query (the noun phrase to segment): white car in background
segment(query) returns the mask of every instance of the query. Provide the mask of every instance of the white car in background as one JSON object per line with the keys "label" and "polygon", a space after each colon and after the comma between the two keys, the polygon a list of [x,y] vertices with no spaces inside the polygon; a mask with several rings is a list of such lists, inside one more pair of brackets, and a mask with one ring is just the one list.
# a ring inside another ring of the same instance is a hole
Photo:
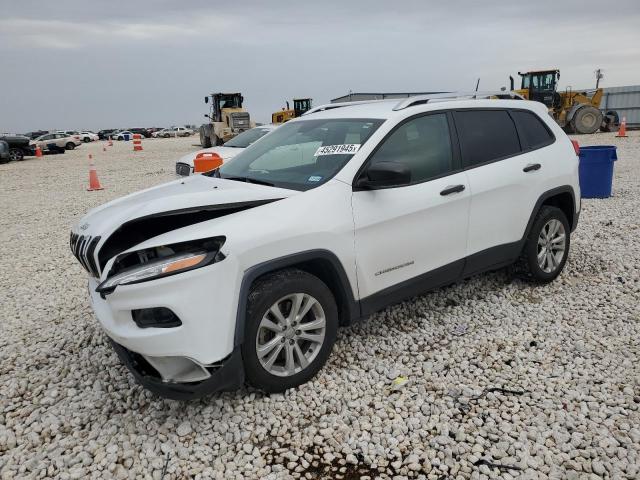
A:
{"label": "white car in background", "polygon": [[133,138],[134,133],[131,133],[133,132],[127,130],[123,130],[116,133],[112,136],[113,140],[121,141],[126,140],[132,140]]}
{"label": "white car in background", "polygon": [[43,152],[47,151],[51,152],[68,150],[72,150],[81,145],[82,141],[76,136],[71,136],[64,132],[59,132],[55,133],[49,133],[36,138],[29,144],[33,147],[39,147]]}
{"label": "white car in background", "polygon": [[172,127],[170,128],[164,129],[157,132],[152,133],[152,137],[153,136],[161,138],[178,137],[186,137],[191,135],[194,133],[191,129],[183,127]]}
{"label": "white car in background", "polygon": [[70,131],[57,131],[54,133],[59,134],[64,134],[68,136],[72,137],[80,141],[82,141],[82,137],[81,133],[77,131],[73,131],[69,130]]}
{"label": "white car in background", "polygon": [[99,139],[98,135],[92,132],[88,131],[85,131],[80,133],[80,138],[83,142],[87,143],[91,142],[96,141]]}
{"label": "white car in background", "polygon": [[222,159],[224,163],[234,157],[256,141],[277,128],[278,125],[269,124],[253,128],[242,133],[233,138],[221,146],[217,146],[199,150],[188,154],[180,158],[176,163],[176,174],[183,176],[187,176],[192,174],[194,165],[194,161],[197,155],[201,153],[217,153]]}

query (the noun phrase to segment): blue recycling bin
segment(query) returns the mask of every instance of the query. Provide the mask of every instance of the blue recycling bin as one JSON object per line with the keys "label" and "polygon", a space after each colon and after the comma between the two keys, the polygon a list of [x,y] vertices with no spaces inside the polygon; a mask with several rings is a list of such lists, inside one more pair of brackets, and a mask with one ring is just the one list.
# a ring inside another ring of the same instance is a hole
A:
{"label": "blue recycling bin", "polygon": [[130,139],[130,134],[126,133],[127,134],[123,134],[124,141],[129,141]]}
{"label": "blue recycling bin", "polygon": [[614,162],[617,160],[616,146],[581,146],[579,157],[579,179],[582,198],[607,198],[611,196],[614,166]]}

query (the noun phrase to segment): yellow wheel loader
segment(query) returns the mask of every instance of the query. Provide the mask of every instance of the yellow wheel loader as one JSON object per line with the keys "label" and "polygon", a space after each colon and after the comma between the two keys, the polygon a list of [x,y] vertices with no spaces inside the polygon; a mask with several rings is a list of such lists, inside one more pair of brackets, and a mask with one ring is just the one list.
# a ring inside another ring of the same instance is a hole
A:
{"label": "yellow wheel loader", "polygon": [[272,115],[272,123],[275,124],[285,123],[287,121],[299,117],[311,108],[312,104],[312,99],[308,98],[304,98],[302,99],[293,99],[294,107],[295,108],[291,109],[288,100],[286,103],[286,108],[284,108],[280,111],[274,112]]}
{"label": "yellow wheel loader", "polygon": [[557,68],[552,70],[533,71],[523,73],[518,72],[521,78],[521,86],[519,90],[514,90],[514,79],[510,75],[511,90],[530,100],[542,102],[549,108],[549,112],[559,125],[569,133],[591,134],[599,129],[603,131],[610,131],[618,122],[618,114],[614,111],[610,111],[603,115],[599,109],[603,94],[603,88],[597,88],[587,91],[575,91],[568,87],[563,91],[558,91],[557,82],[560,77],[560,72]]}
{"label": "yellow wheel loader", "polygon": [[211,103],[210,109],[210,113],[204,115],[210,122],[203,124],[200,128],[200,144],[206,148],[220,145],[241,133],[256,126],[251,120],[249,112],[245,111],[242,105],[244,99],[241,93],[214,93],[204,98],[206,103]]}

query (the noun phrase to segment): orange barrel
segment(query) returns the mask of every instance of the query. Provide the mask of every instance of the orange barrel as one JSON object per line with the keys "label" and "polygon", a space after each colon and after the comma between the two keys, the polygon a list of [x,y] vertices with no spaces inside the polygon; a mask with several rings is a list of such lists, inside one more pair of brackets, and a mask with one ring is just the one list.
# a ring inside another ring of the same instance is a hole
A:
{"label": "orange barrel", "polygon": [[194,166],[193,173],[200,173],[205,172],[216,169],[222,165],[223,161],[219,154],[212,152],[204,152],[198,153],[194,161]]}
{"label": "orange barrel", "polygon": [[133,137],[133,150],[136,151],[141,151],[143,150],[141,138],[143,137],[139,134],[134,134]]}

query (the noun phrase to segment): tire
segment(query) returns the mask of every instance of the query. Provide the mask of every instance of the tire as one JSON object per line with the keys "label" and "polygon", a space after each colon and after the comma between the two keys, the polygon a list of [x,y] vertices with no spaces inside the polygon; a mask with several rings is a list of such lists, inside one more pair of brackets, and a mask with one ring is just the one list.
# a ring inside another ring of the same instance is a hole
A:
{"label": "tire", "polygon": [[22,161],[24,158],[24,153],[21,149],[17,148],[10,148],[9,151],[10,161]]}
{"label": "tire", "polygon": [[212,143],[216,146],[222,146],[224,143],[224,141],[220,138],[214,134]]}
{"label": "tire", "polygon": [[211,139],[206,133],[205,128],[201,126],[200,131],[200,143],[203,148],[209,148],[212,146]]}
{"label": "tire", "polygon": [[602,123],[603,115],[601,111],[592,106],[588,105],[577,110],[571,122],[573,129],[576,133],[583,134],[591,134],[596,132],[601,127]]}
{"label": "tire", "polygon": [[75,143],[71,142],[68,142],[65,147],[67,151],[68,150],[74,150],[76,146]]}
{"label": "tire", "polygon": [[[330,290],[319,278],[297,269],[287,269],[267,276],[257,281],[249,292],[244,340],[241,348],[247,381],[255,387],[270,393],[281,392],[309,381],[322,368],[331,352],[337,334],[338,322],[338,313],[335,300]],[[289,318],[295,300],[300,302],[298,311],[303,310],[310,299],[315,300],[302,317]],[[277,309],[280,313],[280,320],[272,313]],[[297,335],[313,337],[313,341],[302,338]],[[260,346],[266,353],[259,355],[258,350]],[[312,327],[323,324],[320,319],[324,319],[323,327]],[[271,330],[276,327],[284,330]]]}
{"label": "tire", "polygon": [[[519,262],[520,269],[530,279],[538,283],[548,283],[552,281],[562,272],[568,256],[570,245],[570,228],[566,216],[562,210],[556,207],[548,206],[543,206],[537,214],[525,243]],[[539,261],[539,255],[543,255],[543,252],[551,252],[546,255]],[[563,239],[560,243],[557,239],[563,235]],[[554,233],[547,235],[550,228]],[[557,249],[561,244],[562,250]],[[539,245],[539,240],[544,243]],[[546,238],[551,239],[549,243]]]}
{"label": "tire", "polygon": [[83,140],[84,143],[88,143],[92,140],[88,137],[84,137]]}

